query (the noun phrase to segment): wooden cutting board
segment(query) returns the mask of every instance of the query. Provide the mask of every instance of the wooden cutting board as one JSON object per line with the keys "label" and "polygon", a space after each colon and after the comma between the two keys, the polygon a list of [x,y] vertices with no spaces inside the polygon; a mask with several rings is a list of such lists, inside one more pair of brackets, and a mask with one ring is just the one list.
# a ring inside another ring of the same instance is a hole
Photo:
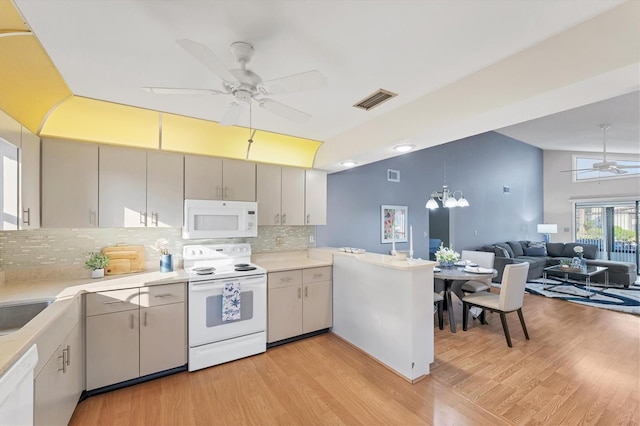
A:
{"label": "wooden cutting board", "polygon": [[117,245],[119,246],[105,247],[102,251],[102,253],[111,259],[109,264],[105,269],[105,275],[112,275],[139,272],[144,271],[145,261],[145,251],[144,246],[132,245]]}

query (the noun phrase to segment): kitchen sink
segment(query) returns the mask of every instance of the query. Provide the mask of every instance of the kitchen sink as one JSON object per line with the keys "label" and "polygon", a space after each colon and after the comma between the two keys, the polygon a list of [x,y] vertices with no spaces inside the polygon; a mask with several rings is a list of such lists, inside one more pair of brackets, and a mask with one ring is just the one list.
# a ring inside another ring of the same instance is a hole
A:
{"label": "kitchen sink", "polygon": [[42,300],[38,300],[15,302],[11,302],[0,304],[0,335],[10,334],[11,333],[18,330],[36,316],[54,301],[54,299],[46,299]]}

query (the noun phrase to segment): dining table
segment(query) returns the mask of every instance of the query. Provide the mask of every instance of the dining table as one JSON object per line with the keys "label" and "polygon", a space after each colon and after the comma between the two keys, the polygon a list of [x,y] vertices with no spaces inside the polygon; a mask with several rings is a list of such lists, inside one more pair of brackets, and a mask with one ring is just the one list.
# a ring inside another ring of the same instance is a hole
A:
{"label": "dining table", "polygon": [[[493,277],[497,276],[497,270],[493,269],[472,267],[457,265],[450,267],[435,267],[433,275],[434,279],[439,279],[443,280],[445,289],[445,301],[448,314],[451,332],[456,334],[456,323],[452,304],[451,289],[453,281],[466,281],[479,279],[483,279],[489,276],[493,278]],[[482,272],[475,272],[474,270]]]}

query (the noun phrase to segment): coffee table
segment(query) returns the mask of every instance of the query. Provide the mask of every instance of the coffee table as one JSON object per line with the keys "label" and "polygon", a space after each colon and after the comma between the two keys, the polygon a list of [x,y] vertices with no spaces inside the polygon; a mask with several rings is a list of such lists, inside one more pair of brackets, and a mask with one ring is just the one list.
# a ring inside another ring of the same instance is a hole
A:
{"label": "coffee table", "polygon": [[560,265],[556,265],[544,268],[543,273],[543,280],[544,284],[547,284],[547,277],[550,273],[553,276],[564,275],[565,283],[551,284],[543,288],[543,290],[564,294],[571,294],[563,291],[556,290],[555,287],[565,285],[569,278],[570,274],[584,280],[586,287],[587,295],[585,296],[575,295],[578,297],[583,297],[590,298],[595,294],[591,292],[591,277],[603,273],[605,274],[605,287],[608,287],[609,283],[608,271],[608,267],[596,266],[588,266],[584,269],[565,268]]}

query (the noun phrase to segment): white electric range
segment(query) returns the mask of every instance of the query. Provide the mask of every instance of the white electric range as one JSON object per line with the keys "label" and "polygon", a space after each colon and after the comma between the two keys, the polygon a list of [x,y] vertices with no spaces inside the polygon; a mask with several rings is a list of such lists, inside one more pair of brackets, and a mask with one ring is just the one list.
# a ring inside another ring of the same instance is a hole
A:
{"label": "white electric range", "polygon": [[[183,266],[189,278],[189,324],[188,328],[189,342],[189,353],[188,370],[193,371],[266,351],[267,293],[267,285],[266,270],[251,263],[251,246],[245,243],[234,244],[188,245],[183,248]],[[235,312],[231,320],[227,310],[228,306],[234,306]],[[231,295],[228,289],[236,289],[236,296]]]}

